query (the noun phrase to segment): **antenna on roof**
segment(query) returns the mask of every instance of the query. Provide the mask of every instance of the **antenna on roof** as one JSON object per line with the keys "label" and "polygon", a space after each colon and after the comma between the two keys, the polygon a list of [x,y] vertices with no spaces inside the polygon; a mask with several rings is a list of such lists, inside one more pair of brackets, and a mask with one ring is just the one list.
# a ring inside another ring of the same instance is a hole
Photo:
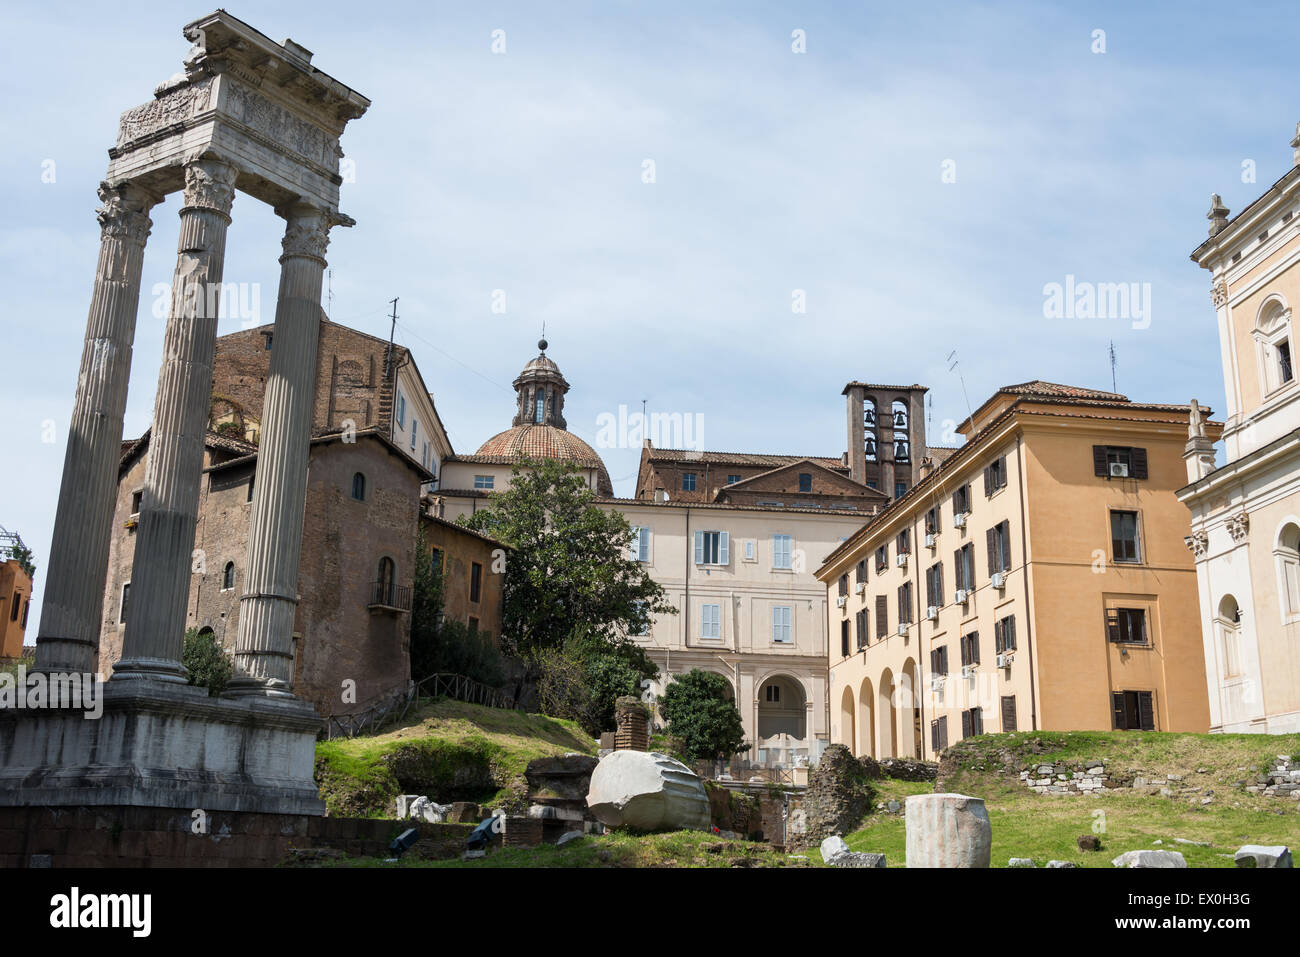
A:
{"label": "antenna on roof", "polygon": [[953,350],[947,358],[950,372],[957,372],[962,390],[964,399],[968,410],[968,416],[972,421],[972,432],[974,432],[973,413],[964,381],[964,377],[959,368],[959,361],[957,357],[957,350]]}
{"label": "antenna on roof", "polygon": [[1112,391],[1117,393],[1116,363],[1117,364],[1115,348],[1112,339],[1109,343],[1108,352],[1112,375]]}
{"label": "antenna on roof", "polygon": [[391,367],[391,359],[395,334],[395,326],[397,318],[397,307],[398,299],[396,296],[391,302],[392,308],[389,346],[386,353],[384,373],[385,380],[389,376]]}

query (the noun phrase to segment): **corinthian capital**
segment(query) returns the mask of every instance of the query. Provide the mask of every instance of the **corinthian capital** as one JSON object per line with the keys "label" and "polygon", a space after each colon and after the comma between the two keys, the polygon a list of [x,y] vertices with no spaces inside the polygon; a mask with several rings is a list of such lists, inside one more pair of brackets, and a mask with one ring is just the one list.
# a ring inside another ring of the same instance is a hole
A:
{"label": "corinthian capital", "polygon": [[183,204],[184,208],[204,208],[216,211],[228,217],[233,204],[235,190],[234,185],[239,171],[234,166],[222,160],[209,158],[193,160],[185,165],[185,184]]}
{"label": "corinthian capital", "polygon": [[335,225],[352,225],[352,220],[336,211],[326,209],[306,203],[296,203],[276,209],[276,213],[285,219],[287,224],[282,242],[283,252],[280,261],[290,258],[305,258],[317,260],[324,265],[330,230]]}
{"label": "corinthian capital", "polygon": [[101,182],[97,192],[103,205],[97,212],[97,218],[101,226],[101,238],[119,238],[144,246],[152,225],[148,212],[160,200],[155,195],[132,183],[127,182],[112,186],[106,182]]}

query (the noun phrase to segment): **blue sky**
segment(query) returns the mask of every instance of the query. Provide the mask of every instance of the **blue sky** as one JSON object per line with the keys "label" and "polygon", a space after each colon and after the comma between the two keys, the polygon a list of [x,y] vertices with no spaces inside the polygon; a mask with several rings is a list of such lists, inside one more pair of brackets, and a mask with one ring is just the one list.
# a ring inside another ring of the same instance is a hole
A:
{"label": "blue sky", "polygon": [[[543,321],[554,357],[573,386],[565,406],[570,429],[595,444],[598,415],[628,408],[702,415],[705,448],[838,455],[845,447],[842,384],[851,379],[929,384],[935,437],[967,411],[959,383],[944,359],[956,348],[972,404],[1002,385],[1037,378],[1109,389],[1108,341],[1118,350],[1118,389],[1136,399],[1223,404],[1223,384],[1207,275],[1187,259],[1204,235],[1212,190],[1236,212],[1292,166],[1290,141],[1300,109],[1278,80],[1293,53],[1296,15],[1290,4],[1139,6],[1134,4],[370,3],[236,4],[230,11],[278,41],[288,36],[315,52],[313,64],[374,101],[342,140],[357,172],[340,203],[359,225],[332,232],[332,318],[386,337],[388,299],[401,297],[397,340],[412,348],[458,451],[472,451],[512,417],[511,380],[532,353]],[[8,428],[0,473],[0,525],[20,531],[45,568],[98,242],[95,195],[121,111],[147,101],[188,50],[179,28],[209,9],[185,4],[122,2],[106,17],[99,7],[8,5],[0,18],[0,81],[7,148],[0,151],[0,283],[5,291],[3,405]],[[152,286],[170,281],[176,252],[178,196],[153,211],[126,421],[128,438],[149,426],[164,323],[153,316]],[[239,195],[229,236],[225,280],[260,285],[262,322],[273,318],[282,222],[256,200]],[[1151,326],[1140,330],[1127,319],[1044,319],[1044,285],[1070,276],[1080,281],[1150,283]],[[631,493],[639,451],[602,450],[619,495]],[[806,31],[806,54],[791,52],[793,30]],[[805,290],[807,312],[791,312],[793,290]],[[496,29],[506,31],[504,56],[490,49]],[[505,290],[507,312],[491,311],[495,289]],[[1254,161],[1256,183],[1242,182],[1242,161]],[[644,160],[654,160],[656,182],[641,182]],[[1096,29],[1105,30],[1106,53],[1092,53]],[[54,421],[56,442],[42,442],[45,421]]]}

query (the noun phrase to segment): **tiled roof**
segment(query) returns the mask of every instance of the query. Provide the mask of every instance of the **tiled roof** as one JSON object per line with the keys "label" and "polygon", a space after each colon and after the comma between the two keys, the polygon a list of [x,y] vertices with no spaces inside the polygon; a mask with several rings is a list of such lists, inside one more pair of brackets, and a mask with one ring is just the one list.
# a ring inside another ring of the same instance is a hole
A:
{"label": "tiled roof", "polygon": [[669,501],[657,502],[650,500],[607,497],[597,497],[596,502],[602,504],[662,508],[681,508],[695,510],[703,509],[789,513],[856,518],[861,518],[864,522],[872,518],[870,507],[854,508],[813,507],[797,505],[785,506],[722,502]]}
{"label": "tiled roof", "polygon": [[804,461],[809,461],[827,469],[847,474],[848,468],[839,457],[829,457],[771,454],[700,451],[677,449],[663,449],[651,447],[647,451],[648,458],[653,461],[684,462],[757,467],[771,469]]}
{"label": "tiled roof", "polygon": [[[208,429],[205,436],[205,447],[214,448],[239,456],[247,456],[257,451],[257,446],[244,440],[225,435]],[[143,450],[148,447],[151,429],[146,429],[144,433],[135,440],[122,440],[120,454],[120,466],[124,466],[133,456],[135,452]]]}
{"label": "tiled roof", "polygon": [[870,383],[854,380],[846,384],[841,394],[846,394],[850,388],[860,387],[873,390],[886,391],[898,391],[919,390],[928,391],[928,387],[915,383],[906,385]]}
{"label": "tiled roof", "polygon": [[1037,380],[1002,387],[998,392],[1022,395],[1046,396],[1078,399],[1088,399],[1108,401],[1129,402],[1128,397],[1121,394]]}

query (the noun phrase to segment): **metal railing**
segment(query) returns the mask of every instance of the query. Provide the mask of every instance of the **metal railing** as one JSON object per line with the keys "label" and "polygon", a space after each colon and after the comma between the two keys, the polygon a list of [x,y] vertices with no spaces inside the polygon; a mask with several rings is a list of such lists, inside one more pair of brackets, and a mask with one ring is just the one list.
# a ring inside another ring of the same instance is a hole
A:
{"label": "metal railing", "polygon": [[369,607],[384,607],[409,612],[412,607],[412,588],[408,586],[399,586],[394,581],[381,581],[371,583]]}
{"label": "metal railing", "polygon": [[400,721],[418,700],[445,697],[493,708],[512,710],[515,706],[513,697],[468,677],[456,674],[436,673],[416,682],[410,682],[406,690],[393,694],[361,711],[350,714],[327,716],[320,736],[327,740],[345,736],[350,738],[361,734],[374,733],[388,723]]}

